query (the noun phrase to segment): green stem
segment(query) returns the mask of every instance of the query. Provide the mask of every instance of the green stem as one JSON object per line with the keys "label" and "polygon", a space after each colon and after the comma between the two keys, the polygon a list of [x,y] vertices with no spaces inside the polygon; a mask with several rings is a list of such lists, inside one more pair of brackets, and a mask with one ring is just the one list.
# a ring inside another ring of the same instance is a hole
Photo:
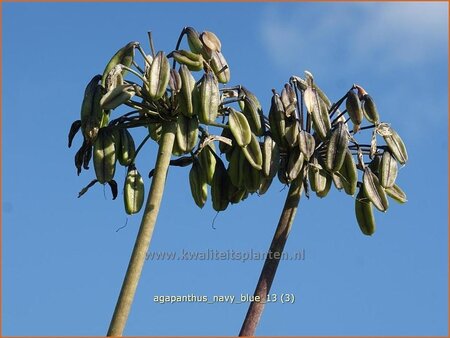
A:
{"label": "green stem", "polygon": [[163,129],[152,182],[141,223],[134,247],[113,316],[110,325],[107,336],[122,336],[128,317],[145,260],[149,247],[160,206],[174,142],[176,129],[176,123],[172,122],[168,122],[163,124]]}
{"label": "green stem", "polygon": [[291,184],[280,219],[271,244],[263,268],[254,293],[254,297],[259,297],[260,301],[256,302],[251,302],[245,319],[242,326],[239,336],[254,336],[256,328],[258,324],[263,311],[266,300],[275,276],[278,265],[292,225],[295,217],[303,187],[302,179],[303,177],[303,169],[297,179]]}

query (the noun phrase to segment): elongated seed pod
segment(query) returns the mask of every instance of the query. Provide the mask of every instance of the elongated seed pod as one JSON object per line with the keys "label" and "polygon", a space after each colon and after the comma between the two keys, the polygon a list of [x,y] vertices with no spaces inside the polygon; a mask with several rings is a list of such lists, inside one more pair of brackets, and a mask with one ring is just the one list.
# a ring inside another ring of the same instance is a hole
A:
{"label": "elongated seed pod", "polygon": [[240,105],[241,105],[242,113],[246,116],[249,123],[252,131],[255,135],[260,136],[264,135],[265,130],[264,119],[263,114],[262,107],[259,101],[255,95],[245,87],[242,87],[241,90],[244,97],[243,101],[239,101]]}
{"label": "elongated seed pod", "polygon": [[133,167],[127,174],[124,187],[124,202],[126,213],[130,215],[137,213],[141,210],[144,201],[145,191],[144,182],[139,172]]}
{"label": "elongated seed pod", "polygon": [[196,114],[198,110],[198,101],[197,103],[197,107],[195,107],[196,100],[193,97],[198,95],[198,90],[195,85],[195,80],[193,76],[189,70],[186,65],[181,65],[179,71],[180,76],[182,85],[181,88],[181,92],[179,96],[179,101],[180,107],[182,114],[189,118]]}
{"label": "elongated seed pod", "polygon": [[396,184],[393,185],[393,186],[386,189],[385,190],[386,194],[397,202],[401,204],[407,202],[407,197],[404,191]]}
{"label": "elongated seed pod", "polygon": [[283,104],[285,111],[286,117],[290,118],[293,113],[295,117],[295,115],[297,100],[295,93],[293,89],[290,84],[286,83],[281,93],[281,100]]}
{"label": "elongated seed pod", "polygon": [[100,129],[95,142],[93,152],[94,167],[97,179],[99,183],[103,184],[112,180],[114,176],[115,172],[116,162],[116,156],[114,140],[112,135],[106,128]]}
{"label": "elongated seed pod", "polygon": [[339,121],[336,128],[332,131],[329,143],[328,142],[326,161],[325,161],[327,169],[333,172],[338,171],[342,166],[344,162],[347,147],[348,143],[348,133],[347,128],[345,124]]}
{"label": "elongated seed pod", "polygon": [[326,188],[327,182],[327,175],[321,164],[319,162],[318,155],[315,154],[312,158],[308,169],[308,175],[310,186],[312,191],[316,192],[320,192],[325,190]]}
{"label": "elongated seed pod", "polygon": [[86,87],[82,104],[80,117],[81,125],[81,130],[85,139],[91,144],[95,139],[99,130],[103,116],[103,111],[101,108],[100,103],[103,93],[103,87],[97,83],[101,80],[101,75],[95,75],[91,80]]}
{"label": "elongated seed pod", "polygon": [[262,154],[261,148],[258,140],[256,136],[252,132],[251,136],[252,136],[250,144],[245,147],[241,148],[246,158],[253,168],[257,169],[258,170],[262,170],[263,159]]}
{"label": "elongated seed pod", "polygon": [[374,101],[370,95],[366,94],[363,97],[363,111],[364,115],[368,121],[373,123],[375,124],[379,123],[379,115]]}
{"label": "elongated seed pod", "polygon": [[260,186],[258,189],[258,195],[260,195],[260,196],[266,193],[270,187],[273,181],[273,176],[272,178],[268,177],[261,177],[261,181]]}
{"label": "elongated seed pod", "polygon": [[222,161],[221,161],[219,157],[216,161],[216,165],[212,182],[211,187],[211,196],[213,208],[216,211],[223,211],[227,208],[229,203],[228,194],[228,187],[231,183],[229,179],[228,174],[226,170]]}
{"label": "elongated seed pod", "polygon": [[280,158],[280,153],[279,148],[277,144],[270,135],[266,135],[263,146],[262,150],[263,156],[263,164],[262,173],[265,177],[272,178],[277,174]]}
{"label": "elongated seed pod", "polygon": [[121,165],[126,166],[130,165],[134,159],[135,153],[135,143],[133,138],[129,131],[121,128],[114,134],[115,138],[115,142],[116,154],[118,160]]}
{"label": "elongated seed pod", "polygon": [[252,137],[252,133],[249,124],[245,115],[237,111],[230,107],[229,118],[229,123],[230,129],[237,143],[241,147],[246,147],[251,141]]}
{"label": "elongated seed pod", "polygon": [[189,174],[189,179],[192,197],[193,197],[194,201],[198,207],[202,208],[206,202],[207,198],[207,187],[206,176],[205,172],[198,161],[194,161]]}
{"label": "elongated seed pod", "polygon": [[197,143],[198,139],[198,127],[199,125],[197,117],[188,118],[183,115],[179,115],[177,122],[176,141],[180,151],[183,153],[188,153],[192,151]]}
{"label": "elongated seed pod", "polygon": [[303,130],[302,129],[299,133],[298,137],[299,141],[299,147],[301,151],[305,157],[306,160],[309,160],[313,154],[315,149],[315,140],[313,136],[307,132]]}
{"label": "elongated seed pod", "polygon": [[236,204],[240,202],[248,193],[245,187],[240,188],[233,186],[235,185],[230,184],[228,187],[228,199],[231,204]]}
{"label": "elongated seed pod", "polygon": [[269,113],[269,117],[270,129],[272,137],[278,145],[282,148],[286,147],[286,142],[285,137],[286,133],[285,114],[283,105],[280,98],[278,94],[274,93],[272,97],[270,110]]}
{"label": "elongated seed pod", "polygon": [[326,171],[324,174],[325,183],[323,189],[321,190],[316,191],[316,195],[321,198],[322,198],[326,197],[329,192],[331,188],[332,177]]}
{"label": "elongated seed pod", "polygon": [[360,100],[359,99],[358,94],[356,93],[352,90],[350,90],[347,95],[346,104],[346,106],[347,112],[352,122],[355,126],[359,126],[362,122],[363,118],[363,113]]}
{"label": "elongated seed pod", "polygon": [[236,142],[229,128],[223,128],[221,135],[221,137],[223,137],[231,140],[232,144],[233,145],[230,145],[224,142],[219,142],[219,150],[221,154],[225,153],[226,155],[231,154],[231,153],[235,147]]}
{"label": "elongated seed pod", "polygon": [[316,90],[316,89],[309,87],[305,90],[304,95],[305,104],[308,111],[311,115],[314,126],[314,129],[321,139],[325,140],[331,128],[331,121],[330,121],[327,108],[325,104],[320,98]]}
{"label": "elongated seed pod", "polygon": [[289,181],[291,181],[295,180],[301,171],[304,161],[304,156],[303,154],[298,147],[296,147],[291,150],[289,154],[289,158],[286,171],[289,179]]}
{"label": "elongated seed pod", "polygon": [[353,196],[355,194],[357,186],[358,177],[356,165],[351,154],[350,150],[347,148],[345,152],[345,157],[344,162],[337,174],[341,177],[341,181],[345,192],[349,195]]}
{"label": "elongated seed pod", "polygon": [[297,147],[298,147],[300,128],[298,121],[294,119],[296,118],[287,118],[286,121],[286,132],[285,137],[288,147],[292,148]]}
{"label": "elongated seed pod", "polygon": [[184,31],[187,36],[188,44],[191,51],[198,54],[202,53],[203,48],[203,44],[200,38],[198,33],[194,28],[190,27],[185,27]]}
{"label": "elongated seed pod", "polygon": [[133,85],[127,84],[123,84],[117,86],[103,96],[100,102],[101,108],[105,110],[112,110],[131,99],[135,94],[135,90]]}
{"label": "elongated seed pod", "polygon": [[375,174],[373,174],[369,167],[366,167],[364,171],[363,177],[363,181],[364,193],[378,210],[385,212],[388,208],[389,204],[384,190]]}
{"label": "elongated seed pod", "polygon": [[204,31],[200,36],[200,40],[202,41],[204,46],[210,53],[215,51],[220,52],[221,50],[221,43],[217,36],[212,32],[208,31]]}
{"label": "elongated seed pod", "polygon": [[199,97],[200,103],[199,118],[200,122],[206,124],[213,123],[217,117],[218,113],[218,109],[220,101],[220,96],[218,84],[217,80],[213,73],[206,73],[200,81],[199,86]]}
{"label": "elongated seed pod", "polygon": [[236,187],[239,188],[243,186],[243,173],[241,169],[241,157],[243,158],[245,157],[240,148],[241,147],[234,147],[233,149],[229,160],[229,164],[227,170],[229,176],[232,184]]}
{"label": "elongated seed pod", "polygon": [[391,128],[390,129],[390,136],[389,134],[385,135],[383,135],[383,137],[391,152],[393,156],[397,159],[400,164],[404,165],[408,160],[408,154],[406,148],[406,147],[403,141],[396,131]]}
{"label": "elongated seed pod", "polygon": [[379,176],[380,184],[385,188],[389,188],[394,186],[395,182],[398,172],[398,167],[396,159],[392,155],[389,151],[385,151],[382,156],[378,178]]}
{"label": "elongated seed pod", "polygon": [[[115,55],[111,58],[104,70],[101,83],[103,87],[105,87],[107,78],[110,71],[116,66],[120,64],[129,67],[131,67],[134,56],[134,49],[139,46],[139,42],[131,42],[126,45],[117,51]],[[125,75],[126,71],[124,70],[121,75]]]}
{"label": "elongated seed pod", "polygon": [[215,51],[216,52],[212,52],[210,64],[211,67],[218,80],[219,83],[228,83],[230,80],[230,69],[228,64],[225,58],[221,52]]}
{"label": "elongated seed pod", "polygon": [[243,182],[245,187],[249,193],[253,193],[257,191],[259,189],[261,181],[261,175],[259,170],[254,168],[245,158],[243,160],[245,164],[243,172],[244,179]]}
{"label": "elongated seed pod", "polygon": [[376,228],[374,215],[373,214],[372,204],[365,194],[364,189],[361,187],[356,197],[355,202],[355,212],[358,224],[363,234],[370,236],[374,233]]}
{"label": "elongated seed pod", "polygon": [[204,60],[202,55],[188,51],[184,50],[177,50],[179,51],[174,51],[170,53],[169,57],[171,56],[181,65],[185,65],[191,71],[199,71],[203,69],[203,64]]}
{"label": "elongated seed pod", "polygon": [[214,145],[213,143],[209,143],[206,147],[203,148],[198,157],[203,171],[205,172],[206,178],[207,183],[210,185],[212,184],[213,176],[215,171],[216,165],[216,159]]}
{"label": "elongated seed pod", "polygon": [[149,95],[152,100],[157,100],[163,97],[166,91],[170,78],[170,65],[168,60],[163,51],[159,51],[156,55],[146,76],[148,83],[146,87]]}

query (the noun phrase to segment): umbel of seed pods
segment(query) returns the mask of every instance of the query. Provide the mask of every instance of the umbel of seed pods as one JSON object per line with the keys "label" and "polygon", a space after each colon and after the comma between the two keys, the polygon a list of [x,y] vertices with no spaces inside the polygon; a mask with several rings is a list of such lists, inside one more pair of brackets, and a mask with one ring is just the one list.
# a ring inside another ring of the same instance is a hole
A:
{"label": "umbel of seed pods", "polygon": [[[406,148],[400,137],[388,124],[380,122],[378,111],[373,100],[362,87],[355,85],[334,105],[316,84],[311,73],[305,71],[305,79],[293,76],[278,95],[274,89],[268,118],[264,116],[259,99],[244,86],[218,87],[230,81],[230,68],[222,52],[221,42],[214,33],[206,31],[199,34],[194,28],[188,27],[183,29],[175,50],[166,55],[161,51],[154,53],[152,40],[152,55],[145,53],[138,42],[131,42],[122,48],[111,58],[102,75],[97,75],[87,84],[81,110],[81,118],[73,123],[69,135],[69,148],[77,131],[82,130],[83,142],[75,157],[77,173],[88,168],[92,157],[96,176],[80,193],[79,197],[96,183],[109,184],[115,199],[118,191],[114,176],[117,162],[128,168],[123,190],[125,210],[129,214],[139,213],[144,201],[144,181],[136,167],[135,160],[140,150],[148,139],[160,142],[164,123],[176,121],[177,129],[171,166],[190,166],[189,183],[194,201],[201,209],[208,199],[208,185],[214,210],[221,211],[255,193],[262,195],[268,190],[275,176],[284,184],[290,184],[293,180],[302,179],[307,197],[312,189],[321,199],[327,195],[332,185],[352,196],[356,194],[355,205],[356,218],[363,233],[371,236],[375,230],[373,206],[384,212],[389,207],[386,195],[403,204],[406,200],[405,193],[395,184],[399,162],[402,166],[407,160]],[[129,130],[138,127],[148,128],[148,134],[137,147]],[[360,144],[355,136],[365,129],[373,129],[370,144]],[[121,105],[134,109],[112,120],[110,115]],[[136,60],[136,51],[140,52],[144,65],[140,67]],[[136,77],[140,84],[123,78],[127,73]],[[187,38],[188,50],[179,48],[183,37]],[[377,145],[377,134],[383,138],[386,145]],[[338,110],[345,100],[345,111]],[[348,130],[349,119],[354,127]],[[371,125],[362,126],[366,119]],[[222,132],[213,134],[220,127]],[[358,170],[362,172],[359,180]]]}

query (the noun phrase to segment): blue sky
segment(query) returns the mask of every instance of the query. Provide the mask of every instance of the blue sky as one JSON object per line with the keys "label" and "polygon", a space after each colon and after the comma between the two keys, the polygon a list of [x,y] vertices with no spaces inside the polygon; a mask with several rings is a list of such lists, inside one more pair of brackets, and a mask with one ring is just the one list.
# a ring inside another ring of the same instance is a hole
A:
{"label": "blue sky", "polygon": [[[331,99],[337,101],[354,82],[363,85],[376,101],[382,120],[392,123],[408,145],[410,160],[400,172],[398,183],[408,194],[408,204],[391,203],[387,214],[376,213],[377,231],[371,239],[362,235],[355,221],[352,198],[335,190],[324,200],[303,198],[285,251],[305,250],[306,260],[281,262],[272,290],[275,294],[292,293],[296,298],[295,304],[268,304],[256,334],[263,335],[448,335],[448,296],[448,24],[446,3],[215,3],[84,3],[51,4],[3,3],[3,10],[2,203],[2,310],[3,335],[104,335],[108,326],[139,225],[140,216],[126,217],[120,197],[112,202],[109,191],[97,185],[79,200],[76,193],[94,177],[92,170],[77,177],[72,160],[80,139],[75,140],[75,149],[67,149],[66,140],[69,124],[77,118],[85,85],[94,74],[100,73],[113,53],[129,41],[139,40],[147,48],[147,30],[153,31],[157,50],[171,51],[183,26],[214,31],[220,38],[231,69],[231,84],[243,84],[259,96],[267,115],[272,88],[280,90],[289,77],[310,70]],[[158,304],[152,301],[155,295],[236,295],[253,293],[263,261],[148,261],[145,266],[125,335],[237,335],[248,304]],[[254,196],[220,214],[211,228],[215,213],[209,203],[200,211],[190,197],[187,168],[171,168],[160,214],[151,246],[151,251],[203,251],[208,249],[264,252],[268,247],[287,192],[278,181],[263,197]],[[137,166],[145,173],[153,167],[156,147],[146,145]],[[121,182],[125,172],[118,169],[117,179]],[[135,133],[136,140],[144,137],[144,132]]]}

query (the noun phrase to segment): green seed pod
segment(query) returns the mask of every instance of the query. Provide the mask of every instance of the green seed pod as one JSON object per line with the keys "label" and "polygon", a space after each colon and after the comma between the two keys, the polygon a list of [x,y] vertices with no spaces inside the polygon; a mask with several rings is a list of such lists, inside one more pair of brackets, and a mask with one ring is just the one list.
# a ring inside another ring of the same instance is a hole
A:
{"label": "green seed pod", "polygon": [[217,36],[212,32],[206,31],[204,31],[200,36],[200,40],[202,41],[204,46],[208,51],[212,52],[217,51],[215,52],[220,52],[221,50],[221,43]]}
{"label": "green seed pod", "polygon": [[270,135],[266,135],[262,149],[263,159],[263,164],[262,173],[265,177],[272,178],[277,174],[280,158],[280,153],[279,148],[275,141],[274,141]]}
{"label": "green seed pod", "polygon": [[198,127],[199,125],[197,117],[188,118],[183,115],[179,115],[177,122],[176,141],[178,145],[179,149],[182,153],[190,153],[194,148],[197,143],[198,139]]}
{"label": "green seed pod", "polygon": [[181,77],[179,73],[174,69],[170,69],[169,87],[174,95],[178,94],[180,91],[182,86]]}
{"label": "green seed pod", "polygon": [[188,44],[192,52],[198,54],[202,53],[203,49],[203,45],[202,41],[201,41],[198,33],[194,28],[190,27],[186,27],[185,30],[184,30],[187,36]]}
{"label": "green seed pod", "polygon": [[300,127],[298,121],[294,119],[290,118],[286,119],[286,132],[285,137],[288,147],[293,148],[298,146],[300,130]]}
{"label": "green seed pod", "polygon": [[363,111],[364,115],[368,121],[372,123],[377,124],[379,123],[379,115],[375,104],[373,100],[370,95],[366,94],[363,97]]}
{"label": "green seed pod", "polygon": [[397,161],[395,159],[389,151],[385,151],[382,156],[378,178],[379,176],[380,184],[385,188],[389,188],[394,186],[398,171]]}
{"label": "green seed pod", "polygon": [[233,150],[235,147],[233,146],[237,143],[236,142],[229,128],[223,128],[221,135],[221,136],[231,140],[232,141],[232,145],[230,145],[224,142],[219,142],[219,150],[221,154],[225,153],[226,155],[231,154]]}
{"label": "green seed pod", "polygon": [[393,186],[386,189],[385,190],[386,194],[397,202],[401,204],[407,202],[407,198],[405,193],[398,185],[394,184]]}
{"label": "green seed pod", "polygon": [[280,158],[280,162],[277,174],[277,176],[279,180],[282,184],[288,184],[288,178],[286,170],[287,164],[287,160],[286,156],[281,156]]}
{"label": "green seed pod", "polygon": [[356,165],[351,154],[350,150],[347,148],[345,152],[345,156],[343,164],[337,174],[341,179],[342,185],[345,192],[349,195],[353,196],[356,192],[358,176],[357,171]]}
{"label": "green seed pod", "polygon": [[250,144],[242,148],[242,150],[249,163],[250,163],[252,167],[258,170],[262,170],[263,159],[262,154],[261,148],[258,140],[256,136],[252,132],[251,136],[252,136]]}
{"label": "green seed pod", "polygon": [[105,94],[102,98],[100,102],[101,108],[105,110],[112,110],[116,108],[131,99],[135,94],[135,90],[133,85],[127,84],[119,85],[110,91]]}
{"label": "green seed pod", "polygon": [[189,70],[186,65],[181,65],[179,71],[180,76],[182,85],[181,86],[181,92],[179,96],[178,95],[179,100],[179,104],[182,114],[190,118],[197,113],[198,109],[198,101],[197,104],[197,108],[194,104],[199,100],[195,100],[194,96],[198,96],[198,90],[195,85],[195,80],[193,76]]}
{"label": "green seed pod", "polygon": [[239,101],[242,111],[242,113],[246,116],[251,128],[252,132],[258,136],[262,136],[265,131],[264,119],[263,114],[262,107],[259,101],[256,96],[245,87],[241,87],[241,90],[244,97],[243,101]]}
{"label": "green seed pod", "polygon": [[388,208],[389,204],[384,190],[375,174],[373,174],[369,167],[366,167],[364,171],[363,178],[363,185],[365,194],[378,210],[385,212]]}
{"label": "green seed pod", "polygon": [[323,189],[324,190],[316,191],[316,195],[321,198],[322,198],[326,197],[331,188],[332,177],[327,173],[325,171],[325,185]]}
{"label": "green seed pod", "polygon": [[328,114],[328,110],[325,103],[321,100],[316,90],[316,89],[309,87],[304,91],[304,99],[307,109],[311,116],[314,125],[314,129],[321,139],[325,140],[331,128],[331,122]]}
{"label": "green seed pod", "polygon": [[175,60],[177,62],[181,65],[185,65],[191,71],[199,71],[203,70],[203,64],[204,60],[202,55],[188,51],[184,50],[178,50],[171,53],[170,53],[169,57],[172,56]]}
{"label": "green seed pod", "polygon": [[103,184],[112,180],[114,176],[115,172],[116,162],[116,156],[114,140],[112,135],[108,129],[103,128],[99,130],[94,146],[93,153],[94,167],[97,179],[99,183]]}
{"label": "green seed pod", "polygon": [[215,171],[216,165],[217,160],[216,159],[214,145],[213,143],[209,143],[207,146],[202,149],[198,156],[199,157],[199,161],[202,167],[202,170],[205,172],[206,178],[207,183],[211,185],[212,184],[213,176]]}
{"label": "green seed pod", "polygon": [[362,122],[363,118],[363,113],[360,100],[359,99],[358,94],[356,93],[352,90],[350,90],[347,95],[346,106],[347,112],[352,122],[355,126],[359,126]]}
{"label": "green seed pod", "polygon": [[[104,70],[101,83],[103,87],[106,87],[106,80],[111,70],[115,67],[120,64],[129,67],[131,67],[134,56],[134,49],[139,46],[139,42],[130,42],[119,50],[110,60]],[[121,75],[125,75],[126,71],[123,71]]]}
{"label": "green seed pod", "polygon": [[234,147],[232,152],[231,153],[230,159],[228,162],[228,167],[227,171],[230,178],[231,182],[235,187],[240,188],[244,186],[243,184],[243,180],[244,174],[241,169],[241,160],[246,158],[239,147]]}
{"label": "green seed pod", "polygon": [[191,191],[192,196],[195,202],[198,207],[202,208],[206,202],[207,198],[207,185],[205,172],[198,161],[194,161],[189,174],[189,179]]}
{"label": "green seed pod", "polygon": [[407,152],[406,147],[403,141],[396,131],[391,128],[390,129],[390,135],[384,135],[383,137],[390,150],[392,154],[397,160],[400,164],[404,165],[408,160],[408,156]]}
{"label": "green seed pod", "polygon": [[253,193],[255,192],[259,189],[261,181],[261,177],[260,170],[255,169],[244,157],[243,162],[245,163],[243,172],[244,180],[244,185],[245,187],[249,193]]}
{"label": "green seed pod", "polygon": [[230,107],[229,118],[229,123],[230,129],[237,143],[241,147],[246,147],[251,141],[252,137],[252,133],[249,124],[245,115],[237,111]]}
{"label": "green seed pod", "polygon": [[315,140],[313,136],[307,132],[303,130],[301,130],[298,137],[299,139],[299,147],[301,151],[305,157],[306,160],[309,160],[313,154],[315,149]]}
{"label": "green seed pod", "polygon": [[327,174],[325,170],[323,168],[319,161],[318,155],[314,155],[309,166],[308,172],[308,176],[310,184],[311,190],[317,193],[317,192],[321,192],[326,190],[327,186]]}
{"label": "green seed pod", "polygon": [[216,165],[212,182],[211,187],[211,197],[214,211],[223,211],[227,208],[229,203],[228,194],[228,186],[231,185],[227,172],[222,161],[221,161],[219,157],[216,161]]}
{"label": "green seed pod", "polygon": [[355,202],[355,212],[358,224],[363,234],[370,236],[374,233],[376,228],[374,215],[373,213],[372,204],[365,194],[365,190],[361,187],[356,197]]}
{"label": "green seed pod", "polygon": [[281,100],[283,104],[285,111],[285,113],[286,117],[290,117],[294,112],[294,116],[295,115],[297,100],[295,93],[293,89],[290,84],[285,84],[285,85],[281,93]]}
{"label": "green seed pod", "polygon": [[372,172],[377,175],[379,174],[379,169],[381,164],[381,160],[382,156],[376,155],[378,156],[375,156],[369,164],[370,165],[368,165]]}
{"label": "green seed pod", "polygon": [[269,113],[269,119],[270,129],[272,137],[278,145],[282,148],[286,148],[286,142],[285,138],[286,132],[286,127],[284,107],[278,94],[274,93],[272,97],[270,110]]}
{"label": "green seed pod", "polygon": [[124,187],[124,202],[126,213],[130,215],[137,213],[140,211],[143,205],[145,193],[144,181],[139,173],[135,167],[131,167],[127,174]]}
{"label": "green seed pod", "polygon": [[212,52],[211,58],[210,65],[219,82],[224,84],[229,82],[230,80],[230,69],[228,64],[222,53],[215,51],[217,52]]}
{"label": "green seed pod", "polygon": [[303,154],[298,147],[296,147],[291,150],[289,154],[289,158],[286,171],[289,179],[289,181],[291,181],[295,180],[301,171],[303,167],[304,160],[304,156]]}
{"label": "green seed pod", "polygon": [[236,187],[232,184],[228,186],[228,199],[231,204],[236,204],[245,199],[248,194],[248,192],[245,187],[241,188]]}
{"label": "green seed pod", "polygon": [[101,125],[102,120],[104,113],[100,105],[101,100],[103,95],[103,87],[97,83],[102,76],[96,74],[87,86],[85,90],[83,101],[81,109],[81,130],[85,139],[91,144],[97,136],[98,131]]}
{"label": "green seed pod", "polygon": [[326,159],[325,163],[328,170],[332,172],[337,172],[342,166],[344,162],[347,147],[348,143],[348,133],[347,128],[345,124],[339,121],[336,128],[332,131],[330,139],[328,144],[327,151]]}
{"label": "green seed pod", "polygon": [[268,177],[261,177],[261,181],[260,186],[257,191],[260,196],[266,193],[270,187],[273,181],[273,176],[272,178]]}
{"label": "green seed pod", "polygon": [[117,159],[118,159],[120,164],[124,166],[129,166],[132,162],[134,158],[135,154],[135,144],[132,136],[128,130],[121,128],[116,131],[113,135],[114,135],[115,146]]}
{"label": "green seed pod", "polygon": [[145,84],[145,87],[151,99],[156,101],[163,97],[166,91],[170,78],[170,65],[168,60],[163,51],[159,51],[156,55],[146,76],[148,83]]}
{"label": "green seed pod", "polygon": [[205,73],[200,81],[199,86],[199,95],[200,103],[199,118],[200,122],[206,124],[213,123],[217,117],[218,113],[218,109],[220,101],[220,96],[218,84],[217,80],[213,73]]}

